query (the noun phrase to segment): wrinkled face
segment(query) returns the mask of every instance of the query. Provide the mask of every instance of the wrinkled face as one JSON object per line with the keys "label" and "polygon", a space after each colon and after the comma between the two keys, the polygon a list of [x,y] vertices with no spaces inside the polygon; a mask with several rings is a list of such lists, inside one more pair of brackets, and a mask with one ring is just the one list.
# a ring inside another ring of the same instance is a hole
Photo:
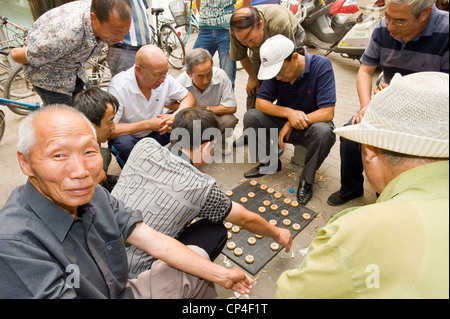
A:
{"label": "wrinkled face", "polygon": [[247,47],[249,48],[253,48],[261,46],[263,42],[264,37],[264,33],[263,22],[261,21],[259,25],[255,25],[249,28],[235,31],[234,34],[236,38],[242,45]]}
{"label": "wrinkled face", "polygon": [[100,126],[94,125],[95,129],[96,129],[97,139],[98,142],[101,143],[107,142],[110,139],[111,133],[115,126],[114,122],[113,122],[115,114],[114,112],[114,108],[112,104],[108,103],[107,106],[107,110],[106,108],[105,114],[100,123]]}
{"label": "wrinkled face", "polygon": [[110,17],[108,22],[101,23],[95,15],[94,13],[91,13],[91,17],[92,25],[95,36],[99,38],[109,45],[115,44],[122,41],[124,37],[128,32],[130,28],[131,23],[131,19],[125,20],[121,20],[117,13],[113,12]]}
{"label": "wrinkled face", "polygon": [[400,4],[388,3],[386,7],[385,17],[385,21],[387,25],[387,28],[393,38],[401,38],[406,39],[411,38],[415,36],[420,33],[426,23],[428,18],[429,12],[428,10],[423,11],[419,17],[420,18],[416,18],[413,12],[413,5],[404,5]]}
{"label": "wrinkled face", "polygon": [[25,158],[22,154],[18,153],[19,162],[24,173],[37,190],[68,213],[76,216],[78,206],[88,203],[93,196],[99,175],[102,170],[103,162],[97,141],[91,128],[82,118],[66,111],[58,114],[52,114],[44,120],[42,116],[35,119],[35,130],[37,138],[36,144],[32,147],[29,158]]}
{"label": "wrinkled face", "polygon": [[166,77],[169,73],[169,68],[167,60],[163,60],[163,61],[151,64],[140,65],[136,65],[135,69],[138,80],[139,85],[144,86],[149,89],[156,89],[165,81]]}
{"label": "wrinkled face", "polygon": [[200,64],[193,66],[192,71],[193,69],[192,74],[188,74],[190,75],[195,86],[201,91],[202,91],[206,90],[209,86],[211,82],[213,75],[213,70],[212,65],[210,60],[209,59],[204,62]]}

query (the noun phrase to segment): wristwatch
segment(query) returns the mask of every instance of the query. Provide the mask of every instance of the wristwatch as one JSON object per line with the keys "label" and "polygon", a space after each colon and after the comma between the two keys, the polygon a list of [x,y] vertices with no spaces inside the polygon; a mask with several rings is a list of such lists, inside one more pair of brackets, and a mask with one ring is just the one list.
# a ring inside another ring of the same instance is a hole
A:
{"label": "wristwatch", "polygon": [[209,111],[210,109],[209,105],[208,107],[207,105],[205,109]]}

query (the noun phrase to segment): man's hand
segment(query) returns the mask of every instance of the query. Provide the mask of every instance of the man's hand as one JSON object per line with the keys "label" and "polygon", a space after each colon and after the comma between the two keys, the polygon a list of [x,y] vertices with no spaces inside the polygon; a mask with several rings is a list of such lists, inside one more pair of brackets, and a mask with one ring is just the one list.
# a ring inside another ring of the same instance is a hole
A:
{"label": "man's hand", "polygon": [[308,116],[302,111],[299,111],[291,109],[291,110],[288,116],[288,120],[292,128],[299,130],[303,130],[308,128],[309,126],[308,122],[309,120]]}
{"label": "man's hand", "polygon": [[259,80],[256,78],[249,77],[247,84],[246,89],[248,95],[257,95],[260,85]]}
{"label": "man's hand", "polygon": [[234,267],[230,269],[229,268],[223,283],[222,286],[228,289],[231,289],[241,294],[248,294],[252,288],[252,284],[254,280],[247,276],[240,268]]}
{"label": "man's hand", "polygon": [[285,147],[284,142],[284,141],[288,141],[290,137],[290,135],[293,129],[289,121],[287,121],[280,131],[279,134],[278,139],[278,143],[281,149],[284,150]]}
{"label": "man's hand", "polygon": [[172,130],[172,125],[174,121],[176,115],[173,113],[171,114],[161,114],[156,117],[160,120],[160,122],[159,133],[162,135],[168,133],[170,133]]}
{"label": "man's hand", "polygon": [[279,233],[277,237],[275,238],[274,239],[281,245],[285,247],[286,252],[289,252],[291,248],[292,242],[292,237],[290,232],[288,229],[277,227],[279,231]]}

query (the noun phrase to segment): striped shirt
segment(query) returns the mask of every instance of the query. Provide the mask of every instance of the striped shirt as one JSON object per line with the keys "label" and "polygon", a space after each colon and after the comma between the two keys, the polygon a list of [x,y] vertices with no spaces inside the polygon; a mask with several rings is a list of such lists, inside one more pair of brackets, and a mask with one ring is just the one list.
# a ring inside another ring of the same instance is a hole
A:
{"label": "striped shirt", "polygon": [[383,18],[378,24],[373,33],[369,44],[361,58],[361,62],[366,65],[373,66],[381,65],[383,69],[385,82],[388,84],[396,72],[405,75],[412,73],[427,71],[433,71],[449,73],[449,13],[445,11],[439,10],[434,6],[433,7],[430,18],[426,27],[421,33],[406,43],[401,39],[396,39],[391,36]]}
{"label": "striped shirt", "polygon": [[147,9],[151,7],[151,0],[129,0],[132,8],[132,21],[129,32],[124,36],[123,44],[130,46],[135,46],[139,47],[146,44],[150,43],[151,35],[151,31],[149,25],[149,20],[147,14]]}

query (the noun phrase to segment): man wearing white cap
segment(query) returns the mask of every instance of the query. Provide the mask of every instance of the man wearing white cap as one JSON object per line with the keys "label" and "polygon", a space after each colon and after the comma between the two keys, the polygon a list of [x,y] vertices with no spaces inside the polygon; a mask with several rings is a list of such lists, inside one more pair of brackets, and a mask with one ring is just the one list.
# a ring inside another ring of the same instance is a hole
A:
{"label": "man wearing white cap", "polygon": [[[307,148],[304,167],[300,179],[297,195],[300,205],[306,205],[312,196],[312,184],[314,183],[316,170],[321,166],[335,142],[333,119],[336,96],[334,73],[331,63],[326,57],[307,54],[303,47],[296,51],[293,41],[282,35],[277,35],[270,38],[260,48],[261,66],[257,77],[264,81],[259,90],[256,102],[256,108],[248,110],[244,116],[244,129],[256,128],[257,145],[258,149],[265,148],[266,154],[276,154],[278,146],[284,150],[284,143],[301,144]],[[252,178],[267,174],[266,166],[277,167],[276,171],[281,170],[281,162],[278,158],[278,166],[271,162],[268,157],[261,156],[262,151],[255,154],[250,153],[250,157],[261,163],[246,173],[245,178]],[[269,133],[272,128],[278,130],[278,141],[271,141]],[[266,137],[258,136],[261,129],[267,133]]]}
{"label": "man wearing white cap", "polygon": [[334,130],[336,134],[360,143],[364,170],[371,185],[380,195],[375,204],[345,210],[337,215],[320,231],[312,242],[307,255],[298,269],[283,272],[277,283],[277,298],[449,298],[449,90],[449,74],[437,72],[423,72],[403,76],[396,74],[390,82],[390,86],[374,96],[365,115],[360,123]]}

